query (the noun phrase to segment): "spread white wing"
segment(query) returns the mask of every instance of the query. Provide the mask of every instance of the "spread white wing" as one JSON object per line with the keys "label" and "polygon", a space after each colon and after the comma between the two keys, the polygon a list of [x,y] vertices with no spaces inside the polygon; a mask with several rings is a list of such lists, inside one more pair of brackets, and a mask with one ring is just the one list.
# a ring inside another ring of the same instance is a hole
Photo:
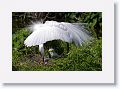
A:
{"label": "spread white wing", "polygon": [[59,39],[66,42],[71,42],[73,41],[77,46],[91,38],[89,34],[88,35],[84,28],[78,24],[74,24],[76,23],[73,24],[64,22],[48,21],[47,21],[43,24],[36,24],[33,26],[33,30],[34,29],[32,34],[29,36],[27,38],[24,42],[25,45],[29,46],[33,46],[42,44],[47,42],[48,41],[55,40]]}
{"label": "spread white wing", "polygon": [[66,42],[71,42],[70,36],[68,32],[67,31],[62,29],[55,26],[51,26],[44,24],[45,25],[41,27],[40,26],[38,30],[38,27],[36,31],[35,29],[34,31],[31,35],[30,34],[24,42],[25,45],[28,46],[33,46],[42,44],[48,42],[46,41],[58,40],[59,39]]}

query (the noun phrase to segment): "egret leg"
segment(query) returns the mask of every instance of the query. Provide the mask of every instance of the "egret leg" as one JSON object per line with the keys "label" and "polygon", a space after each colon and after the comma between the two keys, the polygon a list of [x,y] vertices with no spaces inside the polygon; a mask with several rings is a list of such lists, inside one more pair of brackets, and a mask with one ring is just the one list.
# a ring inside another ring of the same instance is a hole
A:
{"label": "egret leg", "polygon": [[69,43],[67,43],[67,53],[69,53]]}
{"label": "egret leg", "polygon": [[42,60],[43,58],[43,64],[46,65],[47,63],[47,61],[45,57],[43,55]]}
{"label": "egret leg", "polygon": [[43,63],[45,63],[44,56],[41,58],[43,59]]}

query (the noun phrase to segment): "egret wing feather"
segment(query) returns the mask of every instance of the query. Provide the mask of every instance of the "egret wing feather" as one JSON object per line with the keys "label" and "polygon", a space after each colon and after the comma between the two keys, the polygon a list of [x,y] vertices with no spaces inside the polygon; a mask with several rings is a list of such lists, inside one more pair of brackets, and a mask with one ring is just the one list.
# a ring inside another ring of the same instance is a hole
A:
{"label": "egret wing feather", "polygon": [[68,42],[72,41],[71,40],[69,36],[69,33],[65,31],[64,31],[61,29],[57,27],[43,26],[45,27],[41,27],[40,29],[35,30],[32,34],[27,37],[27,38],[24,42],[25,45],[29,46],[33,46],[42,44],[48,42],[46,41],[56,40],[60,39],[61,40]]}
{"label": "egret wing feather", "polygon": [[63,30],[68,32],[70,36],[70,37],[72,40],[77,46],[82,44],[84,42],[90,39],[91,38],[90,34],[91,33],[87,31],[84,27],[85,24],[86,26],[86,23],[72,23],[62,22],[50,21],[46,21],[45,24],[48,24],[46,25],[57,27]]}
{"label": "egret wing feather", "polygon": [[80,45],[84,42],[91,39],[91,37],[88,33],[90,32],[86,31],[86,29],[82,28],[84,27],[80,25],[82,24],[70,24],[72,23],[61,22],[68,30],[68,32],[72,35],[72,39],[73,41],[76,45]]}
{"label": "egret wing feather", "polygon": [[47,42],[48,41],[56,40],[59,39],[63,41],[69,42],[69,43],[73,41],[77,46],[81,45],[84,42],[92,38],[89,33],[84,27],[81,23],[73,23],[61,22],[51,21],[47,21],[43,24],[41,24],[41,23],[33,25],[33,29],[34,29],[33,33],[29,36],[28,37],[25,41],[24,44],[28,46],[33,46],[42,44]]}

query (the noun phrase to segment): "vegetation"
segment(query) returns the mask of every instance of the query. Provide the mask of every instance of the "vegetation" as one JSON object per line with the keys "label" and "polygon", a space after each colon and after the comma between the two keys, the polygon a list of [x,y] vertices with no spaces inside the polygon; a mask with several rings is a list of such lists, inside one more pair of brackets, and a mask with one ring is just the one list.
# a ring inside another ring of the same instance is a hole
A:
{"label": "vegetation", "polygon": [[[42,70],[49,71],[101,71],[102,69],[102,13],[100,12],[84,12],[78,13],[70,12],[62,13],[48,12],[43,13],[33,12],[35,13],[29,12],[21,12],[23,13],[17,12],[15,12],[11,15],[13,15],[13,19],[12,17],[13,23],[12,42],[12,70],[15,71],[44,71]],[[52,46],[57,50],[55,50],[58,54],[62,55],[62,57],[51,60],[50,59],[47,65],[45,65],[43,64],[41,58],[38,48],[38,46],[31,47],[27,47],[24,45],[24,41],[30,33],[25,27],[35,21],[41,20],[42,18],[43,20],[43,22],[47,20],[52,20],[70,22],[77,22],[88,23],[87,26],[93,35],[94,38],[96,38],[92,41],[88,43],[84,43],[82,46],[78,47],[71,43],[69,47],[70,47],[69,53],[67,53],[67,46],[66,42],[65,42],[58,40],[51,41],[46,43],[45,46],[45,52],[47,58],[48,56],[48,50],[47,52],[48,46]]]}

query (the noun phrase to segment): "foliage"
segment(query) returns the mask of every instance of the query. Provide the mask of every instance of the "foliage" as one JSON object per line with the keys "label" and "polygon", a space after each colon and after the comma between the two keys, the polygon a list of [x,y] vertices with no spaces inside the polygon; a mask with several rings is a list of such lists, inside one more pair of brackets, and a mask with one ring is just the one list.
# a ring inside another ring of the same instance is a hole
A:
{"label": "foliage", "polygon": [[[63,55],[61,58],[57,58],[53,60],[49,60],[48,65],[43,65],[42,61],[40,59],[40,54],[38,50],[38,46],[34,47],[25,47],[24,42],[24,41],[26,38],[30,33],[29,31],[25,29],[23,29],[16,31],[12,36],[12,47],[13,45],[12,52],[12,67],[14,71],[36,71],[40,70],[40,71],[44,70],[49,71],[75,71],[73,70],[80,71],[101,71],[102,69],[102,40],[100,39],[96,39],[93,41],[89,43],[85,43],[81,46],[80,47],[76,47],[74,44],[70,44],[70,50],[68,54],[67,55]],[[61,45],[58,47],[61,47],[63,49],[61,53],[61,50],[58,51],[59,54],[63,53],[66,54],[66,43],[61,41],[59,41],[57,42]],[[54,43],[50,42],[45,44],[46,46],[46,50],[48,45],[52,44],[53,46],[58,45],[56,41]],[[46,55],[47,57],[47,53],[46,51]],[[57,44],[54,44],[55,43]]]}

